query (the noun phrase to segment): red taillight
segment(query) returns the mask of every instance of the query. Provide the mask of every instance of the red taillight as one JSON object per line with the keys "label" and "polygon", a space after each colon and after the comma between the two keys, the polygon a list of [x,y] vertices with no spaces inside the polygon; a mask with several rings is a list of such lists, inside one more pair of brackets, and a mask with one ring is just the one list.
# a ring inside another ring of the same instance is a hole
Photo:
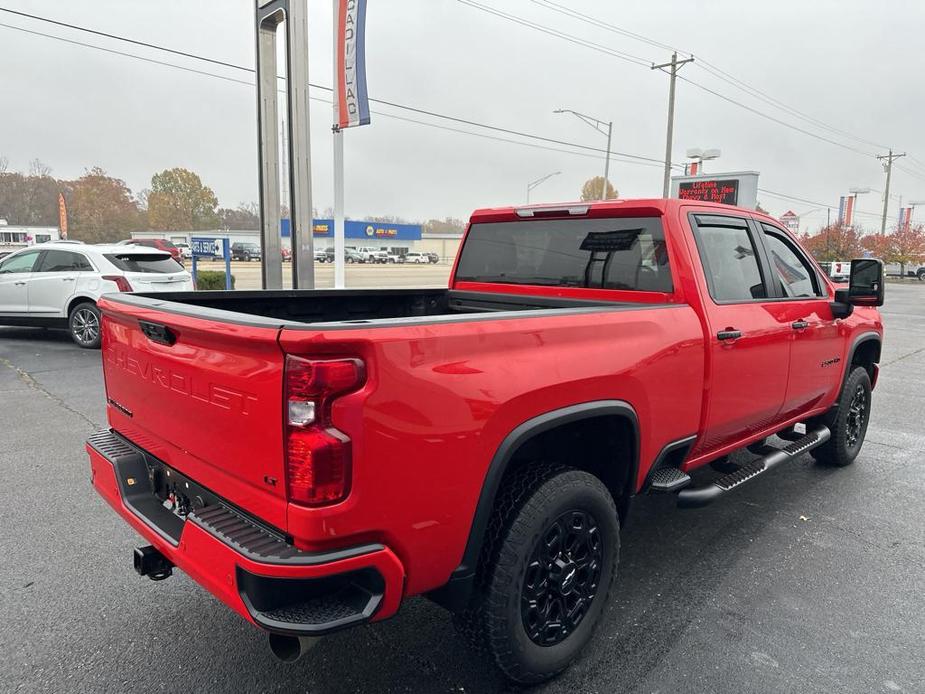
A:
{"label": "red taillight", "polygon": [[351,476],[351,447],[349,438],[331,425],[331,404],[335,398],[359,388],[365,380],[365,370],[363,362],[357,359],[311,360],[290,355],[286,357],[286,408],[284,413],[287,419],[286,463],[288,494],[290,501],[307,505],[321,505],[335,503],[345,498],[349,492]]}
{"label": "red taillight", "polygon": [[110,275],[108,276],[103,276],[101,279],[114,282],[120,292],[131,292],[134,290],[126,277],[119,275]]}

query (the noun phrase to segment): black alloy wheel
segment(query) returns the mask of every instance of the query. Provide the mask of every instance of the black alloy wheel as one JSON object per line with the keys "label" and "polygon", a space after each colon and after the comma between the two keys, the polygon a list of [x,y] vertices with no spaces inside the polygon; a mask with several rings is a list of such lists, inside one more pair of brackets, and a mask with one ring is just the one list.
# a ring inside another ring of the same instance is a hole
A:
{"label": "black alloy wheel", "polygon": [[571,510],[556,518],[542,534],[533,550],[526,570],[521,593],[521,614],[524,627],[530,640],[541,646],[551,646],[559,643],[578,628],[598,592],[603,558],[603,546],[597,522],[589,512],[581,510]]}
{"label": "black alloy wheel", "polygon": [[858,384],[852,397],[847,414],[846,442],[849,447],[854,447],[863,434],[863,429],[866,422],[867,404],[868,406],[867,393],[862,384]]}

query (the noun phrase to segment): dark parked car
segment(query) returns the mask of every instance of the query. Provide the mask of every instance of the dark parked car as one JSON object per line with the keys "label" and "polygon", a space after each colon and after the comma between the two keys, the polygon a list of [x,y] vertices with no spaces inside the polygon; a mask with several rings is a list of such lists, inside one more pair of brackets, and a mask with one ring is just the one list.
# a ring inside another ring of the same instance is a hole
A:
{"label": "dark parked car", "polygon": [[[362,255],[352,248],[345,248],[345,262],[350,264],[357,263],[363,263],[365,261]],[[334,248],[330,247],[324,250],[326,259],[325,262],[333,263],[335,258]]]}
{"label": "dark parked car", "polygon": [[263,258],[260,246],[256,243],[242,242],[234,242],[231,248],[232,260],[241,260],[249,262],[253,260],[259,261]]}
{"label": "dark parked car", "polygon": [[434,252],[429,252],[424,254],[428,257],[431,264],[438,264],[440,259],[438,254]]}

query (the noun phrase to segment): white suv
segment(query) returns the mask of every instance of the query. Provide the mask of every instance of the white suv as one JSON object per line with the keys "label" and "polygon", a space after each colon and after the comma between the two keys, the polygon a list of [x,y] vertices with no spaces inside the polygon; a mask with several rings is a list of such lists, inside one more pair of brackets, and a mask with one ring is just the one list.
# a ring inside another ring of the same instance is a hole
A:
{"label": "white suv", "polygon": [[404,262],[411,264],[430,264],[430,258],[426,254],[418,252],[408,252],[404,257]]}
{"label": "white suv", "polygon": [[68,329],[74,341],[81,347],[94,349],[100,346],[100,313],[95,303],[104,294],[116,292],[144,292],[191,291],[193,287],[191,275],[165,251],[141,246],[111,245],[88,245],[72,242],[51,242],[18,251],[0,260],[0,325],[36,326]]}

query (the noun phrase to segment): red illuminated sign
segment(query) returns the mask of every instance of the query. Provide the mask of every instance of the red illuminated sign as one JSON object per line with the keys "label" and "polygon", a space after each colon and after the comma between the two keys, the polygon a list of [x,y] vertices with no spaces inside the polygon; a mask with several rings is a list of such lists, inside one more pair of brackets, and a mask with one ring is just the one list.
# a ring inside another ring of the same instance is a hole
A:
{"label": "red illuminated sign", "polygon": [[707,180],[683,181],[679,183],[678,197],[681,199],[735,205],[737,204],[739,181],[734,179],[728,180]]}

